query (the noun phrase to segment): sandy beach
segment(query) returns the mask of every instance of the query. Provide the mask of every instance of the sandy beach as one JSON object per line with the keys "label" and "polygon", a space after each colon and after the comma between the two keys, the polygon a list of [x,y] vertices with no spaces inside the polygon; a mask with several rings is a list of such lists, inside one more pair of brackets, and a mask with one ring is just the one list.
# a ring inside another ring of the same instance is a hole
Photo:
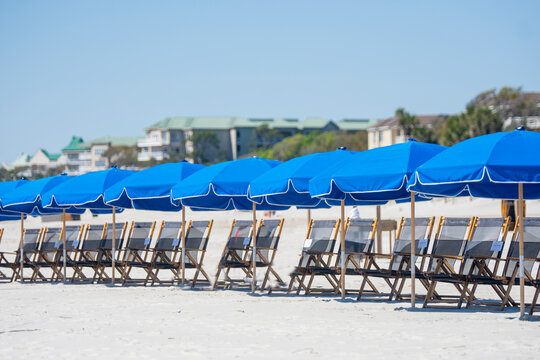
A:
{"label": "sandy beach", "polygon": [[[253,295],[245,291],[224,291],[194,290],[177,286],[115,286],[80,284],[35,284],[1,283],[0,288],[1,307],[0,340],[1,353],[8,358],[40,357],[45,358],[179,358],[289,358],[301,359],[330,357],[341,359],[377,357],[382,358],[453,358],[457,356],[483,359],[538,358],[540,322],[518,320],[518,308],[503,311],[411,309],[408,302],[383,302],[357,301],[352,295],[343,300],[337,297],[292,295],[257,293]],[[275,214],[286,219],[275,264],[276,271],[285,279],[298,261],[306,229],[306,212],[302,210],[289,210]],[[417,216],[500,216],[500,201],[465,198],[418,203]],[[232,219],[251,219],[250,212],[187,212],[188,219],[215,219],[215,225],[211,235],[204,267],[213,276]],[[118,216],[119,221],[179,220],[179,214],[127,210]],[[14,250],[18,244],[19,222],[5,222],[0,225],[6,229],[1,244],[1,250]],[[409,204],[390,204],[382,207],[382,218],[396,219],[409,215]],[[339,215],[339,208],[313,211],[312,216],[317,219],[336,219]],[[71,224],[100,223],[111,220],[109,215],[92,216],[85,213],[82,219]],[[540,216],[540,201],[528,201],[527,216]],[[364,207],[359,209],[362,217],[375,217],[375,207]],[[40,218],[30,218],[25,222],[28,228],[43,226]],[[489,289],[480,288],[479,297],[495,298]],[[355,287],[359,279],[348,279],[348,287]],[[531,289],[527,289],[527,301],[532,297]],[[60,224],[47,222],[47,227]],[[419,293],[423,293],[423,288],[417,286]],[[388,251],[386,239],[383,244]]]}

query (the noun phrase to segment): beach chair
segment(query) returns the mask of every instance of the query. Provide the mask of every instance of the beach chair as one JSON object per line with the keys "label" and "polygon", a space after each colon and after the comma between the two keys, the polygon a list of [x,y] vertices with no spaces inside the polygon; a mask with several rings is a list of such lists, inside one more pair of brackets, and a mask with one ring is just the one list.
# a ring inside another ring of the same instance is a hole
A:
{"label": "beach chair", "polygon": [[[437,307],[441,307],[441,303],[447,302],[446,308],[455,307],[460,309],[465,299],[468,308],[471,304],[480,305],[492,305],[501,306],[491,301],[481,301],[476,299],[474,295],[480,280],[485,279],[492,279],[497,270],[502,259],[503,248],[508,229],[510,219],[496,218],[475,218],[471,232],[471,237],[466,243],[458,273],[451,273],[453,272],[434,274],[430,276],[431,283],[429,289],[434,289],[438,283],[448,283],[454,285],[460,292],[460,297],[456,299],[452,297],[437,295]],[[492,288],[502,301],[504,299],[505,289],[501,286],[497,284],[492,284]],[[427,298],[425,301],[428,307],[433,298]],[[469,290],[469,284],[473,284],[473,288]]]}
{"label": "beach chair", "polygon": [[[85,225],[77,225],[75,226],[66,226],[66,267],[72,269],[73,273],[71,277],[72,280],[78,267],[76,261],[78,254],[78,249],[80,245],[82,238],[84,235]],[[60,244],[58,248],[56,259],[57,267],[62,268],[64,263],[63,258],[64,254],[63,249],[63,242],[64,241],[60,240]],[[60,281],[63,277],[63,272],[59,272],[53,277],[52,281]]]}
{"label": "beach chair", "polygon": [[[524,257],[525,273],[530,285],[535,287],[535,292],[530,306],[529,315],[533,315],[538,309],[536,308],[540,292],[540,218],[525,218],[524,236],[526,247],[525,245]],[[538,268],[535,279],[531,275],[534,267]],[[514,247],[518,249],[519,245]]]}
{"label": "beach chair", "polygon": [[[394,297],[398,300],[403,300],[407,297],[401,294],[406,280],[410,277],[411,262],[410,253],[412,224],[410,219],[406,218],[401,218],[389,263],[387,267],[382,267],[377,264],[377,258],[384,258],[386,254],[371,254],[367,257],[365,267],[356,270],[363,278],[358,295],[358,299],[384,300],[391,301]],[[434,222],[434,217],[427,218],[415,218],[415,250],[416,258],[415,265],[415,274],[419,274],[419,279],[425,287],[428,285],[421,275],[424,268],[425,261],[423,255],[425,255],[429,246]],[[370,278],[378,278],[383,279],[385,284],[389,287],[389,292],[380,292]],[[366,285],[370,287],[366,292]]]}
{"label": "beach chair", "polygon": [[[261,219],[257,231],[257,239],[255,255],[255,264],[257,268],[266,268],[260,288],[261,291],[265,291],[267,284],[271,287],[270,281],[274,280],[278,286],[283,286],[286,284],[272,266],[276,255],[279,242],[284,223],[284,219],[275,219],[267,220]],[[251,253],[247,257],[251,259]],[[252,247],[250,251],[254,251]]]}
{"label": "beach chair", "polygon": [[[504,260],[502,259],[504,246],[512,218],[508,217],[506,219],[500,218],[477,218],[475,224],[473,234],[466,247],[463,260],[460,271],[460,284],[463,288],[462,293],[462,298],[466,303],[467,308],[474,305],[487,306],[494,306],[498,307],[502,310],[505,306],[502,304],[514,303],[512,298],[505,299],[506,291],[503,285],[497,282],[489,284],[501,301],[500,302],[479,300],[475,297],[476,290],[480,284],[486,284],[495,278],[499,270],[500,265]],[[461,308],[461,301],[457,306]],[[473,288],[469,291],[469,285]]]}
{"label": "beach chair", "polygon": [[431,252],[428,256],[429,259],[426,271],[421,276],[428,280],[430,284],[425,297],[423,307],[442,307],[437,305],[439,303],[458,303],[461,299],[461,294],[462,288],[456,283],[453,284],[460,295],[450,295],[442,296],[436,292],[437,279],[451,276],[456,274],[460,271],[455,268],[456,263],[461,264],[466,245],[471,236],[476,218],[455,218],[441,217],[439,221],[437,231]]}
{"label": "beach chair", "polygon": [[[106,270],[108,269],[112,269],[112,238],[113,228],[111,223],[106,223],[104,233],[97,256],[97,262],[95,266],[95,271],[93,281],[102,282],[109,282],[111,279]],[[128,222],[116,223],[115,257],[116,263],[115,269],[122,279],[123,275],[123,267],[121,262],[122,256],[122,251],[125,235],[127,231]]]}
{"label": "beach chair", "polygon": [[[495,274],[490,277],[485,276],[481,277],[476,277],[472,279],[474,285],[478,285],[482,284],[486,285],[497,286],[502,289],[505,287],[504,296],[500,303],[500,310],[504,310],[505,306],[518,306],[520,302],[516,302],[511,296],[511,291],[514,285],[519,286],[519,227],[517,224],[514,229],[513,238],[511,242],[504,262],[504,266],[501,274]],[[531,218],[524,218],[524,273],[525,285],[536,287],[538,284],[538,271],[535,278],[534,274],[537,268],[540,269],[540,218]],[[538,296],[536,292],[530,305],[530,314],[532,315],[535,310],[535,304]]]}
{"label": "beach chair", "polygon": [[105,236],[106,228],[106,224],[102,224],[100,225],[87,225],[83,231],[80,246],[74,249],[76,253],[73,257],[73,262],[72,266],[74,271],[72,278],[72,282],[77,281],[91,281],[84,272],[84,268],[91,268],[93,277],[97,277],[99,255],[102,243]]}
{"label": "beach chair", "polygon": [[[249,269],[249,264],[251,260],[249,256],[253,229],[252,228],[253,222],[246,220],[233,220],[230,229],[227,242],[222,252],[212,290],[222,287],[224,288],[231,288],[235,285],[246,287],[251,287],[249,280],[251,273]],[[233,278],[230,273],[232,269],[240,269],[242,277]],[[219,280],[222,273],[225,280]]]}
{"label": "beach chair", "polygon": [[[57,260],[57,254],[60,248],[61,249],[63,229],[59,227],[54,227],[52,228],[45,228],[40,247],[38,249],[37,255],[34,261],[34,271],[31,280],[35,282],[38,278],[44,281],[52,281],[57,276],[61,276],[59,266]],[[53,272],[49,278],[43,276],[42,271],[44,269],[49,269]]]}
{"label": "beach chair", "polygon": [[[9,277],[0,270],[0,280],[9,280],[11,279],[10,275]],[[4,228],[0,228],[0,245],[3,236]],[[2,268],[1,264],[2,264],[4,260],[2,257],[2,252],[0,252],[0,269]]]}
{"label": "beach chair", "polygon": [[[182,276],[181,222],[163,222],[161,226],[151,260],[148,265],[153,271],[146,279],[147,282],[163,284],[165,281],[159,279],[158,274],[160,270],[167,270],[171,271],[174,277],[170,282],[173,283],[180,280]],[[192,278],[186,277],[187,282],[190,283],[192,288],[200,284],[209,285],[211,282],[209,276],[202,266],[213,222],[212,220],[209,221],[189,221],[186,226],[185,243],[185,270],[195,270],[194,274]],[[202,275],[203,279],[198,278]]]}
{"label": "beach chair", "polygon": [[[346,270],[344,274],[342,273],[341,260],[341,243],[336,240],[339,245],[337,250],[334,256],[335,262],[329,266],[309,266],[307,270],[309,276],[309,280],[306,286],[305,294],[310,294],[314,292],[321,293],[331,293],[336,296],[341,290],[340,286],[329,289],[320,288],[316,289],[312,289],[312,285],[316,276],[331,276],[332,281],[331,285],[334,286],[334,278],[338,279],[337,283],[339,286],[342,276],[350,275],[358,275],[357,270],[363,268],[366,257],[371,256],[374,243],[374,239],[377,225],[377,219],[347,219],[345,227],[346,232],[345,237],[345,249],[344,266]],[[358,290],[350,289],[345,289],[346,294],[358,293]]]}
{"label": "beach chair", "polygon": [[34,271],[33,280],[35,281],[38,277],[45,281],[40,275],[42,269],[47,268],[51,270],[51,275],[47,280],[54,281],[60,281],[63,277],[63,235],[65,230],[66,236],[66,266],[72,267],[72,254],[74,247],[78,246],[83,228],[83,226],[66,226],[65,229],[61,228],[46,228],[42,237],[41,246],[39,247],[37,256],[34,262]]}
{"label": "beach chair", "polygon": [[[306,279],[310,274],[310,267],[328,268],[336,254],[333,250],[334,249],[339,230],[340,219],[335,220],[311,220],[309,224],[300,259],[298,264],[290,274],[290,279],[289,284],[286,290],[289,293],[294,290],[299,295],[301,291],[313,293],[318,290],[311,287],[309,290],[305,284]],[[335,274],[323,274],[323,276],[329,284],[331,288],[328,292],[335,292],[339,284],[339,280]],[[269,293],[279,290],[281,288],[270,288]],[[297,282],[297,288],[294,287]]]}
{"label": "beach chair", "polygon": [[133,279],[130,275],[133,268],[141,268],[145,270],[148,276],[151,272],[149,268],[146,266],[149,254],[149,251],[156,222],[138,222],[132,221],[129,232],[127,237],[122,259],[120,263],[122,267],[122,272],[121,270],[123,284],[140,282],[145,282],[145,279]]}
{"label": "beach chair", "polygon": [[156,282],[160,284],[166,283],[166,281],[160,280],[158,275],[161,270],[167,270],[171,271],[174,277],[170,282],[171,284],[178,280],[180,276],[178,267],[179,255],[182,222],[170,222],[162,221],[150,261],[146,263],[146,268],[151,268],[151,272],[147,274],[145,285],[150,281],[152,286]]}
{"label": "beach chair", "polygon": [[[213,219],[209,221],[190,221],[187,228],[185,243],[185,269],[195,270],[193,276],[186,279],[190,282],[193,289],[196,285],[211,285],[211,279],[203,267],[203,261],[205,256],[209,238],[213,223]],[[180,261],[180,270],[182,265]],[[204,277],[201,280],[200,276]]]}
{"label": "beach chair", "polygon": [[[32,273],[33,275],[34,263],[38,253],[38,249],[41,241],[42,235],[44,234],[45,228],[39,229],[24,229],[23,236],[23,267],[32,269]],[[20,272],[21,258],[20,246],[15,253],[3,253],[2,258],[7,261],[1,263],[11,268],[13,272],[11,281],[19,280],[21,276]],[[14,258],[12,262],[9,262],[6,257],[7,254],[11,254]],[[32,277],[26,279],[31,281]]]}

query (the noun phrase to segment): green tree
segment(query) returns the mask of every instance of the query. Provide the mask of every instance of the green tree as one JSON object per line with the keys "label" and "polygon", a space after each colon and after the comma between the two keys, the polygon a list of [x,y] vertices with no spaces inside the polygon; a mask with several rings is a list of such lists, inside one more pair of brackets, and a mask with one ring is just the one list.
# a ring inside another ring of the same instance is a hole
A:
{"label": "green tree", "polygon": [[218,152],[219,146],[219,141],[217,136],[215,132],[211,131],[201,131],[199,132],[194,132],[190,138],[190,140],[192,143],[193,150],[190,154],[193,159],[194,163],[206,164],[210,163],[214,163],[219,161],[223,159],[223,153]]}
{"label": "green tree", "polygon": [[404,132],[405,136],[410,137],[414,135],[416,129],[419,125],[419,120],[416,116],[409,113],[403,108],[398,108],[395,113],[396,118],[397,117],[400,126]]}
{"label": "green tree", "polygon": [[266,124],[262,124],[254,129],[254,135],[250,142],[250,144],[252,149],[259,149],[261,148],[266,149],[278,142],[283,138],[282,134],[278,131],[270,127]]}
{"label": "green tree", "polygon": [[477,107],[470,105],[466,108],[466,111],[458,115],[451,116],[445,123],[442,135],[441,144],[449,146],[466,139],[496,132],[502,131],[503,123],[499,114],[494,112],[490,109],[485,107]]}
{"label": "green tree", "polygon": [[313,132],[304,135],[299,133],[289,137],[284,138],[282,141],[267,149],[260,149],[247,156],[256,156],[284,161],[300,156],[318,152],[332,151],[343,146],[350,150],[357,151],[361,151],[367,149],[367,135],[366,131],[349,132],[341,131],[331,131],[323,133]]}
{"label": "green tree", "polygon": [[114,145],[109,147],[102,155],[107,159],[109,166],[115,165],[119,167],[134,167],[139,165],[137,158],[137,146],[118,145]]}

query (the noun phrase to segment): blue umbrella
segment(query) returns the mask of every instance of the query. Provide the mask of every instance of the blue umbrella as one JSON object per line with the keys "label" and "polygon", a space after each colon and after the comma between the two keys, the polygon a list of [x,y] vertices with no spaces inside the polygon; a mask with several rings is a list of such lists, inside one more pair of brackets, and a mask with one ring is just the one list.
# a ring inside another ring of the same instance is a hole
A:
{"label": "blue umbrella", "polygon": [[171,188],[179,182],[197,171],[202,169],[206,166],[198,164],[193,164],[184,161],[184,162],[162,164],[140,171],[108,188],[105,192],[104,200],[108,205],[126,208],[131,208],[147,210],[170,211],[180,211],[179,205],[171,203]]}
{"label": "blue umbrella", "polygon": [[[217,210],[229,210],[233,209],[246,210],[252,210],[253,216],[253,229],[256,225],[256,210],[266,210],[287,209],[287,206],[278,206],[270,204],[264,199],[257,203],[253,201],[248,197],[250,181],[268,171],[282,162],[254,157],[233,161],[229,161],[209,166],[195,173],[179,183],[172,188],[172,197],[174,201],[181,201],[184,206],[189,206],[196,209]],[[252,290],[255,291],[256,275],[255,259],[256,247],[256,232],[252,231],[253,240],[252,259],[252,269],[253,273]]]}
{"label": "blue umbrella", "polygon": [[448,150],[434,157],[418,168],[409,185],[411,191],[427,194],[448,196],[467,195],[478,197],[519,200],[518,208],[520,223],[519,229],[520,273],[520,314],[523,319],[525,307],[524,303],[523,230],[523,199],[540,199],[540,158],[538,154],[540,147],[540,133],[526,131],[522,126],[515,131],[490,134],[466,140],[453,146]]}
{"label": "blue umbrella", "polygon": [[[310,195],[326,199],[341,200],[341,260],[342,274],[345,274],[345,257],[344,253],[345,245],[344,212],[345,198],[350,195],[354,200],[367,201],[382,201],[397,200],[402,201],[411,200],[411,211],[412,229],[411,240],[414,245],[414,197],[407,191],[407,183],[416,168],[447,148],[434,144],[420,143],[411,138],[408,142],[369,150],[356,154],[352,157],[342,161],[313,179],[309,181]],[[415,306],[415,279],[414,266],[411,266],[411,306]],[[345,276],[341,276],[342,298],[345,294]],[[411,248],[411,264],[415,264],[413,244]]]}
{"label": "blue umbrella", "polygon": [[340,148],[336,151],[321,153],[316,153],[298,157],[282,163],[251,181],[249,189],[249,195],[252,200],[259,202],[265,200],[271,204],[278,205],[301,206],[306,208],[329,207],[323,199],[311,197],[309,190],[309,180],[321,173],[321,169],[326,169],[333,166],[341,160],[348,159],[356,153],[345,149],[347,148]]}
{"label": "blue umbrella", "polygon": [[[180,181],[205,167],[204,165],[191,163],[184,161],[183,162],[162,164],[138,172],[120,181],[106,190],[104,198],[107,204],[124,208],[131,208],[148,210],[169,211],[180,211],[179,204],[174,204],[171,200],[171,188]],[[182,252],[182,284],[185,280],[185,207],[181,206],[182,214],[181,244]]]}
{"label": "blue umbrella", "polygon": [[[68,208],[43,208],[41,204],[41,194],[50,190],[66,181],[70,181],[70,177],[63,175],[44,178],[32,181],[28,181],[19,186],[9,193],[2,197],[2,207],[7,210],[36,216],[41,215],[63,213],[63,228],[65,229],[65,212],[81,214],[86,210],[72,207]],[[64,262],[63,266],[64,282],[66,281],[66,255],[65,232],[63,234],[63,258]],[[21,240],[20,249],[23,249],[22,244],[24,225],[21,218]],[[24,268],[23,262],[21,260],[21,274]],[[22,255],[20,259],[25,259]],[[21,281],[23,280],[23,276],[21,275]]]}
{"label": "blue umbrella", "polygon": [[114,284],[115,278],[115,241],[116,221],[115,217],[116,213],[116,207],[106,204],[104,200],[104,194],[107,189],[125,178],[137,172],[134,171],[118,169],[114,166],[109,169],[87,173],[70,179],[55,187],[41,196],[41,200],[43,208],[52,207],[68,207],[85,208],[97,210],[112,210],[113,235],[112,238],[112,284]]}
{"label": "blue umbrella", "polygon": [[[20,178],[22,179],[12,181],[0,182],[0,206],[2,205],[2,201],[3,197],[11,192],[20,186],[28,182],[29,181],[24,178]],[[0,215],[8,217],[15,216],[20,217],[19,213],[6,210],[1,207],[0,208]]]}
{"label": "blue umbrella", "polygon": [[[64,174],[57,176],[49,177],[31,181],[28,181],[24,183],[8,193],[1,198],[3,209],[28,214],[38,215],[55,214],[63,211],[62,209],[56,208],[44,208],[41,203],[41,194],[45,193],[57,186],[72,178]],[[64,210],[67,212],[81,214],[86,210],[82,209],[77,209],[73,207]]]}
{"label": "blue umbrella", "polygon": [[224,162],[209,166],[197,172],[191,176],[181,181],[172,188],[172,197],[174,201],[180,201],[186,206],[207,210],[252,210],[255,205],[258,210],[280,210],[288,207],[268,203],[265,199],[255,202],[248,197],[250,181],[273,168],[282,162],[254,157],[244,159]]}

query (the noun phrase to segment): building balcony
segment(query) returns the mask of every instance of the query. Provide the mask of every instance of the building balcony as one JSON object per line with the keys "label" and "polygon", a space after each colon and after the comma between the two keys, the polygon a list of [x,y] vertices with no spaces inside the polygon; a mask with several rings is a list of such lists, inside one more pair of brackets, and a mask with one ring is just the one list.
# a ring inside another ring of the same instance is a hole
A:
{"label": "building balcony", "polygon": [[148,161],[152,159],[154,159],[160,161],[164,159],[164,153],[162,152],[139,152],[138,155],[138,161]]}
{"label": "building balcony", "polygon": [[161,138],[147,137],[148,138],[139,139],[137,142],[137,147],[154,147],[167,146],[171,143],[168,141],[166,141]]}

